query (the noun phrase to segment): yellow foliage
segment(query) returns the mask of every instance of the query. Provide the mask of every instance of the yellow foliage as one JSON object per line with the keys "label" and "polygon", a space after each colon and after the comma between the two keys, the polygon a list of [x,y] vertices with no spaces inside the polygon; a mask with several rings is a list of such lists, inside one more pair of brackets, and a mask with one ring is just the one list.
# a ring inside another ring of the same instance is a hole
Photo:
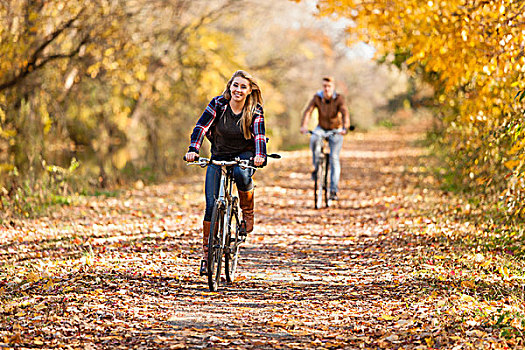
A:
{"label": "yellow foliage", "polygon": [[504,164],[507,168],[511,170],[515,168],[521,163],[520,160],[509,160],[504,163]]}
{"label": "yellow foliage", "polygon": [[12,164],[6,163],[0,163],[0,174],[3,173],[7,173],[13,170],[14,170],[14,166]]}
{"label": "yellow foliage", "polygon": [[[523,163],[519,157],[508,159],[500,155],[520,155],[525,153],[521,142],[513,142],[520,133],[525,107],[521,101],[514,101],[517,91],[525,87],[525,61],[524,52],[525,14],[523,2],[511,0],[491,1],[468,1],[460,0],[438,1],[394,0],[352,1],[347,0],[317,0],[321,15],[338,15],[350,18],[356,26],[349,30],[350,39],[359,40],[365,38],[382,53],[402,52],[408,55],[405,64],[410,71],[425,72],[437,92],[436,101],[440,103],[446,131],[442,141],[448,148],[451,167],[465,174],[465,181],[470,184],[479,182],[469,180],[470,173],[482,177],[491,176],[493,186],[511,186],[505,171],[500,170],[504,167],[515,172],[518,178],[525,178]],[[512,185],[517,196],[524,195],[525,188],[519,189]]]}
{"label": "yellow foliage", "polygon": [[127,163],[130,159],[130,157],[129,152],[125,149],[120,149],[119,151],[115,153],[112,157],[112,162],[114,166],[118,169],[123,169]]}

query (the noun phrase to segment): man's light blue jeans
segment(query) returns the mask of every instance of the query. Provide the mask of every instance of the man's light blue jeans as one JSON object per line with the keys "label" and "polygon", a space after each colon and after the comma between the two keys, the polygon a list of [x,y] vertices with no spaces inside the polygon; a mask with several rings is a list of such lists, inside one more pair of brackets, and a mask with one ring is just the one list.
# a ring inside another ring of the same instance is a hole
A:
{"label": "man's light blue jeans", "polygon": [[330,193],[338,193],[338,185],[341,171],[339,155],[342,148],[344,136],[340,133],[342,129],[325,130],[318,125],[313,131],[310,141],[310,146],[313,156],[313,166],[315,167],[321,151],[322,140],[327,137],[330,150]]}

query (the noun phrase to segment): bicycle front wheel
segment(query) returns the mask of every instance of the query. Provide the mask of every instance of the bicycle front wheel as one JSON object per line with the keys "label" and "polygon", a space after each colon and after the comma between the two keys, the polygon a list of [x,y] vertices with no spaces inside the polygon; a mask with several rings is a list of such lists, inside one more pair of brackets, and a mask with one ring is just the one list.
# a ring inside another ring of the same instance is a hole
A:
{"label": "bicycle front wheel", "polygon": [[324,155],[321,154],[317,162],[316,166],[314,182],[314,197],[315,209],[319,209],[322,207],[323,199],[324,182],[325,176],[325,162]]}
{"label": "bicycle front wheel", "polygon": [[211,221],[211,225],[208,245],[207,270],[208,284],[210,291],[216,291],[218,288],[221,273],[222,251],[223,244],[222,241],[222,234],[224,227],[224,209],[219,208],[219,203],[216,203],[213,209]]}
{"label": "bicycle front wheel", "polygon": [[239,256],[239,251],[241,240],[240,234],[241,225],[239,220],[238,199],[239,198],[235,197],[234,198],[232,206],[232,211],[230,216],[228,225],[229,229],[229,233],[227,239],[227,245],[228,249],[225,255],[225,268],[226,282],[231,285],[235,279],[237,269],[237,265]]}
{"label": "bicycle front wheel", "polygon": [[323,184],[324,195],[326,207],[330,207],[331,203],[331,202],[328,183],[329,179],[330,165],[330,159],[327,155],[324,160]]}

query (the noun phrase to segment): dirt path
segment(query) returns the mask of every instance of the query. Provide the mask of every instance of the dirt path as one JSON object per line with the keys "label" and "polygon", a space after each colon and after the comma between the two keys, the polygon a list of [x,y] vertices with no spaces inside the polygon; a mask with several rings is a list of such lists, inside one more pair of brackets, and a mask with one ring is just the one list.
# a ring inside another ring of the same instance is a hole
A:
{"label": "dirt path", "polygon": [[0,345],[9,347],[68,348],[223,348],[227,349],[300,348],[458,348],[476,347],[481,341],[457,336],[440,294],[431,288],[431,283],[418,275],[415,262],[425,248],[432,244],[432,237],[414,234],[414,227],[424,230],[433,219],[414,215],[427,202],[432,180],[423,170],[425,151],[415,145],[422,137],[421,131],[406,129],[384,130],[347,136],[342,154],[341,198],[332,209],[313,210],[312,184],[309,178],[310,151],[291,152],[256,174],[256,228],[243,248],[238,281],[232,286],[222,287],[219,293],[209,293],[204,279],[197,275],[203,202],[202,193],[203,171],[198,171],[186,180],[129,192],[117,198],[92,198],[76,207],[65,208],[52,217],[20,223],[16,228],[4,228],[1,235],[0,308]]}

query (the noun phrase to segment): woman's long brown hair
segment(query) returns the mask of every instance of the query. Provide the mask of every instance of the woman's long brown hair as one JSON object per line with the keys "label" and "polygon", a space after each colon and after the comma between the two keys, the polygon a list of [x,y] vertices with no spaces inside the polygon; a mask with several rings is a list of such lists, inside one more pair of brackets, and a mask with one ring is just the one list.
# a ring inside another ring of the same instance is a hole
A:
{"label": "woman's long brown hair", "polygon": [[243,114],[240,120],[241,128],[244,135],[245,139],[251,139],[250,126],[258,104],[263,104],[263,100],[261,91],[257,82],[254,77],[247,72],[242,70],[236,71],[228,82],[226,88],[223,93],[223,95],[227,100],[231,100],[231,93],[230,88],[233,81],[236,77],[242,77],[250,82],[251,92],[247,97],[243,109]]}

